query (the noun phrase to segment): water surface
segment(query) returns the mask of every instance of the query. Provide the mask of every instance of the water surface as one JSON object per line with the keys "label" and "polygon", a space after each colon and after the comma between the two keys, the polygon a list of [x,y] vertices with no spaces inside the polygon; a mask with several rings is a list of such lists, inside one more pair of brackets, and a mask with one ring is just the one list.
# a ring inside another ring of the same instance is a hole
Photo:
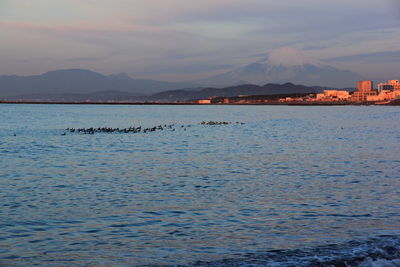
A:
{"label": "water surface", "polygon": [[[400,109],[396,107],[358,106],[318,107],[262,106],[112,106],[90,105],[0,105],[0,265],[114,265],[191,264],[200,261],[218,264],[227,259],[237,263],[251,261],[272,250],[289,253],[336,244],[358,242],[356,248],[365,246],[372,239],[390,241],[397,254],[399,246],[400,208]],[[74,133],[63,134],[68,127],[108,127],[151,126],[174,123],[176,130],[134,134],[99,134],[89,135]],[[202,121],[245,122],[223,126],[198,125]]]}

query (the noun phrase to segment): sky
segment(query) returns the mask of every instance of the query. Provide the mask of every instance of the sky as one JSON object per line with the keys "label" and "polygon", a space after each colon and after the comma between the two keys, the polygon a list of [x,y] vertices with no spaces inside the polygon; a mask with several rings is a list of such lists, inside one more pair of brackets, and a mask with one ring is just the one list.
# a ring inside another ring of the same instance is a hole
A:
{"label": "sky", "polygon": [[400,78],[400,1],[396,0],[202,0],[195,1],[179,0],[0,0],[0,74],[32,75],[58,69],[81,68],[89,69],[106,74],[126,73],[135,78],[145,78],[172,81],[182,81],[203,78],[228,71],[256,61],[266,54],[281,47],[292,47],[335,67],[355,71],[369,78]]}

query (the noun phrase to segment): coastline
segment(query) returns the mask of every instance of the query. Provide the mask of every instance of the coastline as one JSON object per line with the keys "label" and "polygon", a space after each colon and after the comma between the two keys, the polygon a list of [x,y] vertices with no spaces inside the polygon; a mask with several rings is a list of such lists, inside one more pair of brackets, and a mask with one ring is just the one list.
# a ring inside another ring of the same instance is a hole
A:
{"label": "coastline", "polygon": [[64,105],[185,105],[208,106],[235,105],[241,106],[262,105],[270,105],[293,106],[369,106],[373,105],[380,106],[396,106],[400,105],[400,101],[394,101],[387,103],[365,102],[361,103],[353,102],[298,102],[295,101],[291,102],[278,102],[248,103],[211,103],[203,104],[195,102],[134,102],[81,102],[59,101],[0,101],[0,104],[33,104]]}

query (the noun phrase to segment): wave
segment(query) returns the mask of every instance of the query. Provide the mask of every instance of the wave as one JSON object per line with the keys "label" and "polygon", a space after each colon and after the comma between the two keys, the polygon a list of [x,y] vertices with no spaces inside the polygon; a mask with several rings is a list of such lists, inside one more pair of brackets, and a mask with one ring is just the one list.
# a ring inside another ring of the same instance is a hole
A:
{"label": "wave", "polygon": [[333,244],[303,249],[279,250],[275,250],[259,253],[248,253],[244,255],[233,258],[210,262],[200,261],[184,266],[191,266],[198,267],[202,266],[207,267],[215,266],[222,267],[256,267],[260,266],[275,267],[307,267],[311,266],[330,267],[400,267],[400,236],[386,235],[376,237],[360,241],[351,241],[341,244]]}

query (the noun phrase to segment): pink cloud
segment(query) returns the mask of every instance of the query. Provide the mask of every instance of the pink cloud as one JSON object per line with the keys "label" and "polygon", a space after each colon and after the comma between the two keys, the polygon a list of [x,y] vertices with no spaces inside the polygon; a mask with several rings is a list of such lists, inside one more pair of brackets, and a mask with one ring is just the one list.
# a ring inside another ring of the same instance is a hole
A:
{"label": "pink cloud", "polygon": [[92,33],[101,32],[119,33],[139,32],[143,33],[144,32],[160,32],[162,29],[158,27],[139,25],[118,25],[106,24],[102,25],[98,24],[94,25],[83,24],[63,25],[52,25],[31,23],[27,23],[16,21],[0,21],[0,26],[6,28],[18,30],[29,31],[50,32],[59,33],[82,32],[94,32]]}

